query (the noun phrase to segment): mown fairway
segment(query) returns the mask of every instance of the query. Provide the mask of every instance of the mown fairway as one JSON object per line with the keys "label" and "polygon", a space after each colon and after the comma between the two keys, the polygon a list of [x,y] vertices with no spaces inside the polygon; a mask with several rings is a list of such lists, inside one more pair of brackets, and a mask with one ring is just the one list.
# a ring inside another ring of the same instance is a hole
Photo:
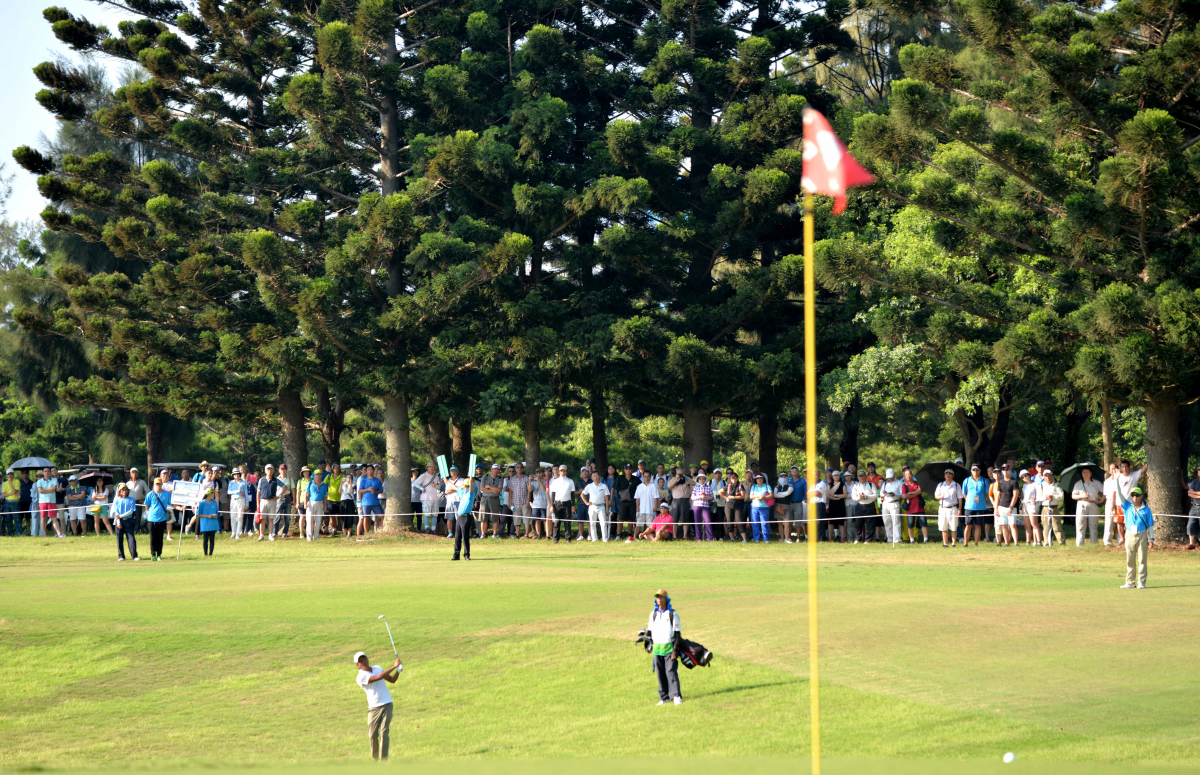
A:
{"label": "mown fairway", "polygon": [[[376,663],[389,663],[392,653],[378,615],[387,613],[406,665],[395,692],[392,759],[587,759],[586,771],[605,771],[603,759],[647,756],[796,758],[785,766],[766,764],[762,771],[804,771],[809,748],[805,546],[559,544],[477,541],[474,562],[449,563],[445,541],[235,543],[219,537],[216,557],[205,560],[189,536],[178,564],[171,543],[164,563],[116,563],[112,539],[0,539],[0,768],[306,764],[362,761],[366,755],[365,699],[353,680],[352,653],[362,647]],[[835,760],[965,760],[987,764],[910,771],[990,771],[1006,750],[1017,752],[1018,763],[1003,772],[1085,772],[1087,767],[1046,768],[1041,762],[1200,765],[1200,616],[1200,554],[1175,552],[1152,553],[1149,590],[1123,591],[1123,552],[1099,548],[1025,549],[821,545],[823,745],[833,772],[877,771]],[[659,586],[669,589],[688,635],[715,651],[713,667],[682,672],[685,705],[658,708],[647,657],[632,642]],[[689,768],[694,774],[722,768],[715,761]],[[434,763],[418,771],[449,772],[454,766]]]}

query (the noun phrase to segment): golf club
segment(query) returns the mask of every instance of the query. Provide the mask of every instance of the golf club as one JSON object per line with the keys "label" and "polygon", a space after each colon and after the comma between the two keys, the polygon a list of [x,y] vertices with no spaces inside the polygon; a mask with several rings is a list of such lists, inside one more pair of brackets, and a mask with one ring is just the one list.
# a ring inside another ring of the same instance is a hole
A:
{"label": "golf club", "polygon": [[398,656],[398,652],[395,646],[394,639],[390,630],[390,626],[387,621],[385,615],[380,615],[377,619],[383,620],[389,636],[389,640],[390,640],[393,647],[394,655]]}

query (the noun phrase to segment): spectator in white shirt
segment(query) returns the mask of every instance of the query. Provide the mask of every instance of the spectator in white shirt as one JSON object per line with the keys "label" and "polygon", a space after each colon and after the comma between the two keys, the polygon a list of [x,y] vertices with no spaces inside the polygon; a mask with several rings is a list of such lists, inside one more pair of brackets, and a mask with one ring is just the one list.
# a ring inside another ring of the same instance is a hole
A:
{"label": "spectator in white shirt", "polygon": [[1090,543],[1094,544],[1096,540],[1098,524],[1099,506],[1103,501],[1103,487],[1100,482],[1093,479],[1091,469],[1085,467],[1081,471],[1081,479],[1073,485],[1071,497],[1076,501],[1076,540],[1077,546],[1083,546],[1085,534],[1090,531]]}
{"label": "spectator in white shirt", "polygon": [[552,516],[551,529],[555,544],[560,540],[559,530],[560,522],[564,527],[568,543],[573,540],[570,521],[575,489],[574,481],[568,476],[567,466],[563,465],[558,468],[558,475],[551,480],[548,489],[553,517]]}
{"label": "spectator in white shirt", "polygon": [[900,517],[903,494],[900,481],[896,480],[894,469],[888,468],[885,472],[884,482],[880,485],[880,495],[882,499],[882,514],[884,523],[885,539],[895,545],[899,543],[901,539]]}
{"label": "spectator in white shirt", "polygon": [[426,471],[416,478],[415,483],[421,494],[420,499],[422,514],[422,528],[425,533],[432,534],[435,526],[437,508],[440,495],[438,486],[439,480],[436,463],[431,463],[426,466]]}
{"label": "spectator in white shirt", "polygon": [[[1110,463],[1108,467],[1107,476],[1103,484],[1102,495],[1104,499],[1104,512],[1105,520],[1103,538],[1103,543],[1106,547],[1110,544],[1114,522],[1116,502],[1115,498],[1117,483],[1116,477],[1118,469],[1116,463]],[[1118,541],[1123,543],[1123,537],[1120,533],[1121,526],[1118,522]]]}
{"label": "spectator in white shirt", "polygon": [[1031,472],[1023,469],[1020,473],[1022,482],[1021,499],[1022,510],[1025,522],[1026,546],[1037,546],[1041,544],[1041,532],[1038,501],[1039,489],[1039,484],[1033,482]]}
{"label": "spectator in white shirt", "polygon": [[640,537],[643,532],[650,527],[658,508],[659,501],[657,484],[653,482],[651,476],[647,475],[645,480],[638,484],[634,495],[637,510],[635,534]]}
{"label": "spectator in white shirt", "polygon": [[878,495],[877,487],[867,477],[867,470],[857,472],[857,479],[851,486],[850,498],[854,503],[854,510],[850,528],[855,544],[859,543],[861,531],[863,543],[873,539],[872,535],[868,533],[868,526],[873,523],[874,511],[874,502]]}
{"label": "spectator in white shirt", "polygon": [[958,521],[963,505],[963,495],[961,485],[955,481],[953,469],[944,469],[944,481],[938,484],[935,490],[934,496],[939,505],[938,517],[939,529],[942,533],[944,547],[955,546]]}
{"label": "spectator in white shirt", "polygon": [[602,536],[603,543],[609,541],[609,526],[608,513],[611,507],[611,493],[607,485],[601,482],[599,471],[592,470],[591,475],[591,482],[582,491],[581,498],[588,508],[589,530],[588,541],[596,541],[598,534]]}

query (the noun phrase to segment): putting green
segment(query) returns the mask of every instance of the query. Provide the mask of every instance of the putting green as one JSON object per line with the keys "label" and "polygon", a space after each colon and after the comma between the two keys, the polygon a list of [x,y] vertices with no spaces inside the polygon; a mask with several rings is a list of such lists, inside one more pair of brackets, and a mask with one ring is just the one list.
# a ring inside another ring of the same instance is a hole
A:
{"label": "putting green", "polygon": [[[236,542],[218,538],[217,557],[206,559],[189,536],[180,561],[148,562],[116,564],[112,539],[0,539],[0,767],[108,768],[177,765],[236,766],[348,764],[365,758],[365,699],[353,680],[352,652],[362,648],[379,664],[390,662],[391,650],[378,614],[387,614],[407,667],[395,687],[392,758],[422,760],[413,772],[455,772],[462,765],[428,760],[488,759],[486,772],[563,770],[561,761],[511,763],[504,760],[571,759],[576,771],[632,771],[648,757],[684,757],[693,775],[732,768],[805,773],[809,748],[805,546],[562,544],[477,541],[474,562],[449,563],[445,540]],[[1100,547],[943,549],[939,546],[821,545],[822,719],[827,772],[990,772],[1117,772],[1101,765],[1171,765],[1176,773],[1200,766],[1197,653],[1200,554],[1153,552],[1149,590],[1122,590],[1124,552]],[[659,586],[669,589],[687,633],[717,654],[708,669],[681,670],[685,704],[659,708],[647,657],[631,642]],[[1016,765],[999,764],[1005,751],[1017,752]]]}

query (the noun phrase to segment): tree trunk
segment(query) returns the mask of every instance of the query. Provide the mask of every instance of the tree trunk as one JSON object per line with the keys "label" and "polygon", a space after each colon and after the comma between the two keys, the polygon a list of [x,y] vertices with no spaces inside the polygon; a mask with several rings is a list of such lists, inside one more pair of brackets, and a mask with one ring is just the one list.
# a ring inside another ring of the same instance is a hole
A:
{"label": "tree trunk", "polygon": [[683,412],[684,421],[683,442],[683,453],[685,465],[699,465],[701,460],[711,460],[713,446],[712,431],[712,419],[710,410],[698,408],[685,408]]}
{"label": "tree trunk", "polygon": [[524,423],[524,440],[526,473],[531,476],[540,468],[541,457],[540,408],[529,408],[525,410]]}
{"label": "tree trunk", "polygon": [[1003,452],[1011,417],[1011,411],[1009,407],[1012,401],[1012,389],[1006,384],[1000,391],[999,400],[996,417],[990,434],[987,439],[986,445],[982,450],[984,467],[998,463]]}
{"label": "tree trunk", "polygon": [[778,437],[779,425],[777,412],[760,410],[758,417],[759,441],[759,449],[758,453],[760,466],[760,470],[768,475],[768,481],[775,482],[778,474]]}
{"label": "tree trunk", "polygon": [[857,400],[846,411],[843,416],[843,434],[839,446],[839,453],[841,460],[841,470],[846,470],[849,463],[858,464],[858,453],[860,424],[857,409]]}
{"label": "tree trunk", "polygon": [[277,404],[281,422],[283,455],[284,461],[287,465],[289,474],[298,478],[301,466],[307,464],[308,454],[305,421],[305,412],[300,392],[296,390],[280,389],[277,395]]}
{"label": "tree trunk", "polygon": [[158,412],[146,412],[145,417],[145,431],[147,458],[144,479],[149,482],[154,474],[155,464],[166,462],[164,458],[165,454],[162,427],[162,414]]}
{"label": "tree trunk", "polygon": [[322,383],[316,391],[317,397],[317,410],[321,431],[324,458],[330,467],[333,463],[340,463],[340,438],[344,429],[345,409],[345,402],[340,396],[332,398],[327,384]]}
{"label": "tree trunk", "polygon": [[607,408],[604,402],[603,391],[594,387],[589,393],[591,418],[593,448],[593,456],[596,462],[596,468],[603,474],[607,471],[608,459],[608,448],[606,430],[606,420]]}
{"label": "tree trunk", "polygon": [[428,421],[430,453],[434,464],[439,456],[445,455],[447,460],[451,460],[452,449],[450,436],[449,421],[441,417],[431,416]]}
{"label": "tree trunk", "polygon": [[1108,399],[1101,399],[1102,417],[1102,452],[1104,469],[1107,476],[1107,473],[1115,462],[1115,457],[1113,443],[1113,432],[1111,412],[1111,407]]}
{"label": "tree trunk", "polygon": [[1059,461],[1055,470],[1061,470],[1078,462],[1090,462],[1079,458],[1080,436],[1082,429],[1091,413],[1087,409],[1077,410],[1073,404],[1064,417],[1066,426],[1065,430],[1063,459]]}
{"label": "tree trunk", "polygon": [[386,450],[387,456],[387,475],[386,484],[387,500],[385,512],[384,531],[395,535],[406,524],[411,526],[413,517],[409,516],[412,511],[410,482],[411,478],[411,445],[408,404],[406,396],[384,396]]}
{"label": "tree trunk", "polygon": [[1155,518],[1155,541],[1165,543],[1183,540],[1185,519],[1165,515],[1178,515],[1182,513],[1183,503],[1181,484],[1179,425],[1180,409],[1177,396],[1172,392],[1157,396],[1145,409],[1146,434],[1145,439],[1145,450],[1148,466],[1148,501]]}
{"label": "tree trunk", "polygon": [[473,475],[473,471],[467,471],[469,458],[473,451],[472,436],[472,420],[453,420],[452,425],[453,436],[452,449],[453,464],[457,466],[461,476],[469,478]]}

